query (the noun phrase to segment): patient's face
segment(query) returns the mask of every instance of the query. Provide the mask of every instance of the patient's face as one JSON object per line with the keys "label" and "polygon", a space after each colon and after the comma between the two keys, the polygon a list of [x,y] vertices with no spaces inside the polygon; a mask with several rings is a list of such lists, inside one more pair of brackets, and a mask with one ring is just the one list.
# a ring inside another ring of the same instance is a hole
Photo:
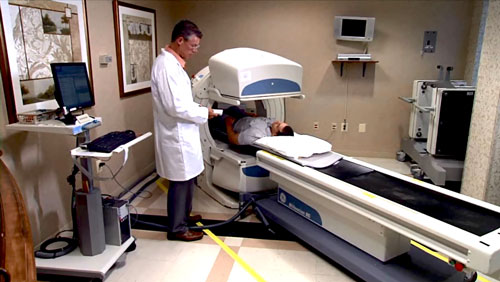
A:
{"label": "patient's face", "polygon": [[280,121],[276,121],[271,124],[271,130],[272,136],[275,136],[279,133],[277,132],[282,132],[285,127],[289,125],[288,124]]}

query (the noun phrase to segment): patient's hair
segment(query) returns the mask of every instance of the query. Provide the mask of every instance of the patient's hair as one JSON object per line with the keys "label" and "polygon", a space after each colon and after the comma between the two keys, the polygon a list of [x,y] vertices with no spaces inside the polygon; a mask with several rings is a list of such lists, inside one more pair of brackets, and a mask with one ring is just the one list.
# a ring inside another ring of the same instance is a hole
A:
{"label": "patient's hair", "polygon": [[294,136],[294,132],[292,128],[289,126],[285,126],[281,132],[280,130],[277,134],[277,136]]}
{"label": "patient's hair", "polygon": [[199,29],[196,24],[188,20],[180,20],[175,26],[172,32],[171,41],[172,42],[173,42],[178,38],[182,36],[183,38],[188,39],[190,36],[194,35],[201,39],[203,36],[202,32]]}

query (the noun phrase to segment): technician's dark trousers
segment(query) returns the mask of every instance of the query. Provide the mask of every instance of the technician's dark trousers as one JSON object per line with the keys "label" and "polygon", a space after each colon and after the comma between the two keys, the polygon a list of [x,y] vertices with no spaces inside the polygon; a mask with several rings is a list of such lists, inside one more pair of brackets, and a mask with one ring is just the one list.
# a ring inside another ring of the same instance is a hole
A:
{"label": "technician's dark trousers", "polygon": [[167,201],[168,223],[167,221],[168,232],[185,232],[188,230],[187,223],[188,217],[190,214],[192,207],[192,200],[194,195],[195,181],[196,177],[186,181],[169,181],[169,185]]}

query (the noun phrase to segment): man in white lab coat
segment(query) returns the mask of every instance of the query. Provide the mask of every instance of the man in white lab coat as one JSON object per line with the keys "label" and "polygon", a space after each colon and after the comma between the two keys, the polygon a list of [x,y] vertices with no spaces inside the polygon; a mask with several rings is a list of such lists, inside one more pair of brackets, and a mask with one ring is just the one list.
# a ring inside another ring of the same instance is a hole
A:
{"label": "man in white lab coat", "polygon": [[201,32],[195,24],[187,20],[182,20],[174,26],[171,43],[164,48],[153,64],[151,78],[151,88],[153,100],[155,135],[156,170],[160,176],[169,180],[169,187],[167,204],[168,220],[168,240],[196,241],[203,237],[203,233],[189,230],[188,223],[200,220],[200,216],[190,216],[192,201],[195,185],[195,179],[204,169],[199,132],[199,125],[204,123],[215,115],[211,108],[203,107],[193,101],[190,78],[184,69],[186,60],[197,53],[202,36]]}

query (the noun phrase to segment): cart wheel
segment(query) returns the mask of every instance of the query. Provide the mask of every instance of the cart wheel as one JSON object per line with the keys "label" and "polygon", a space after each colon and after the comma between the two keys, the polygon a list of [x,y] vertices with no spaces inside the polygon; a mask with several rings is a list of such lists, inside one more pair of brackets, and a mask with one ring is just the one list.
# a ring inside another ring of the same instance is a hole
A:
{"label": "cart wheel", "polygon": [[410,171],[414,178],[421,180],[425,179],[424,178],[424,173],[420,167],[416,166],[411,166],[410,169]]}
{"label": "cart wheel", "polygon": [[472,282],[477,281],[478,276],[477,272],[474,271],[473,274],[472,272],[469,278],[468,275],[465,275],[464,280],[466,282]]}
{"label": "cart wheel", "polygon": [[125,252],[131,252],[135,250],[136,248],[136,241],[134,238],[134,240],[131,244],[126,250]]}
{"label": "cart wheel", "polygon": [[406,162],[407,160],[407,155],[406,153],[402,151],[398,151],[396,154],[396,159],[401,162]]}

